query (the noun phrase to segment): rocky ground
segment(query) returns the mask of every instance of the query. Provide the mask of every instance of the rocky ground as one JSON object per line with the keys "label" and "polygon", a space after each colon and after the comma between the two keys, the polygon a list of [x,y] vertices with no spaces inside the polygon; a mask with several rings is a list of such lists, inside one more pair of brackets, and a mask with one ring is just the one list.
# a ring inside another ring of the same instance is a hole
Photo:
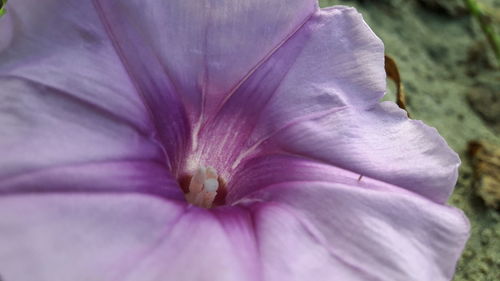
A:
{"label": "rocky ground", "polygon": [[[500,71],[495,70],[495,60],[487,42],[477,23],[469,14],[462,0],[319,0],[322,7],[340,4],[356,7],[375,32],[385,43],[386,53],[395,59],[401,73],[407,96],[408,110],[414,119],[420,119],[439,130],[453,149],[459,153],[463,163],[460,169],[460,177],[455,191],[449,203],[463,210],[470,219],[472,227],[470,240],[458,265],[455,281],[500,281],[500,211],[486,206],[481,198],[475,192],[472,163],[467,154],[468,143],[473,140],[486,140],[500,145]],[[500,0],[479,0],[498,18],[500,7]],[[394,95],[389,93],[386,99],[394,99]]]}

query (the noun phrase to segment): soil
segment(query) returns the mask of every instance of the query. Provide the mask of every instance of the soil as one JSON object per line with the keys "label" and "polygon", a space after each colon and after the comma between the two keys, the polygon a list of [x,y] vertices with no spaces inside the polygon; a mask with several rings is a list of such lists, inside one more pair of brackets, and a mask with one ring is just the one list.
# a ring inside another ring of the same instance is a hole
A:
{"label": "soil", "polygon": [[[492,281],[500,280],[500,211],[486,206],[475,190],[472,163],[467,152],[468,142],[475,140],[484,140],[500,146],[500,72],[492,52],[477,22],[469,13],[461,0],[321,0],[319,4],[323,7],[339,4],[356,7],[374,31],[385,43],[386,51],[397,63],[406,92],[408,110],[412,118],[422,120],[429,125],[435,127],[462,159],[458,184],[448,203],[464,210],[471,223],[471,236],[462,257],[457,266],[454,281]],[[479,0],[498,21],[500,7],[500,0]],[[395,100],[394,88],[389,88],[389,92],[384,99]],[[498,24],[496,32],[500,32]]]}

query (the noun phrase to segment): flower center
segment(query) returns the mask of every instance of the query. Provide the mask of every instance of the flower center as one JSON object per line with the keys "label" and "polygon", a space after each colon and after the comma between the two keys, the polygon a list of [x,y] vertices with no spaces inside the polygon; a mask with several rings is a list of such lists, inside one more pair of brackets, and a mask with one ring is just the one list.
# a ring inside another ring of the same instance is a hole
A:
{"label": "flower center", "polygon": [[221,191],[222,183],[218,176],[217,172],[214,168],[210,167],[200,166],[191,178],[186,192],[185,197],[188,202],[192,204],[200,207],[209,208],[213,207],[215,200],[217,196]]}

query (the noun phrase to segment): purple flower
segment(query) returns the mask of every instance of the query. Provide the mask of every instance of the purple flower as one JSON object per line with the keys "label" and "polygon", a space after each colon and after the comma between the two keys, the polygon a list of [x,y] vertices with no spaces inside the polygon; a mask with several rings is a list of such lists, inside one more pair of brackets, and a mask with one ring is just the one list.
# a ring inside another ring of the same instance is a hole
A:
{"label": "purple flower", "polygon": [[263,280],[451,280],[456,262],[468,236],[468,223],[461,212],[444,204],[456,183],[459,160],[435,130],[410,119],[392,103],[378,103],[385,91],[382,44],[355,10],[341,6],[319,10],[315,0],[115,0],[86,1],[76,0],[10,0],[7,14],[0,19],[0,273],[5,281],[44,281]]}

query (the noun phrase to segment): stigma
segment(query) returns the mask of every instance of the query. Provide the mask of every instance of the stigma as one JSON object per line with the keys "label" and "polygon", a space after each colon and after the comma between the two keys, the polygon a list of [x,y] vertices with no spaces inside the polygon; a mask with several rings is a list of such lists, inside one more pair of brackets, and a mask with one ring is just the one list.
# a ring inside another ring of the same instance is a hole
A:
{"label": "stigma", "polygon": [[197,206],[205,208],[210,208],[212,207],[219,188],[219,181],[217,172],[214,168],[210,167],[201,166],[195,173],[192,177],[189,184],[188,191],[185,195],[186,200],[190,203]]}

